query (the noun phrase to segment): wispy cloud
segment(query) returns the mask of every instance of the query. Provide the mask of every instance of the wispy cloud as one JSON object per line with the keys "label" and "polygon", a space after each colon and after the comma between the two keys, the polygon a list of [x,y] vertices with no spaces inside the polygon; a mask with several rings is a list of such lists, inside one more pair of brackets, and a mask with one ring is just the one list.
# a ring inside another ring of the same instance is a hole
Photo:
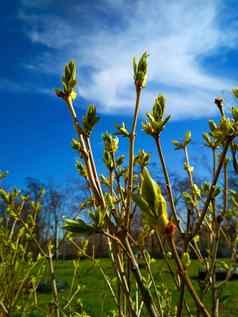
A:
{"label": "wispy cloud", "polygon": [[57,73],[62,72],[64,63],[71,57],[75,58],[79,66],[79,76],[80,80],[79,91],[82,97],[98,104],[102,112],[116,112],[123,111],[130,114],[134,103],[134,98],[131,63],[131,59],[135,54],[139,56],[146,48],[149,53],[149,87],[144,91],[143,104],[144,111],[150,109],[154,98],[159,92],[165,93],[168,100],[168,110],[175,118],[186,117],[199,117],[213,114],[213,108],[207,108],[216,94],[220,94],[222,90],[228,90],[235,85],[226,78],[226,73],[223,80],[205,69],[203,61],[207,57],[223,52],[234,47],[236,41],[235,28],[231,22],[224,27],[221,20],[224,4],[220,1],[215,0],[205,1],[195,1],[183,0],[179,1],[149,0],[128,1],[124,0],[104,0],[92,2],[84,1],[72,1],[70,9],[59,2],[58,10],[53,10],[53,1],[45,1],[49,9],[42,11],[39,6],[32,7],[24,0],[19,16],[25,27],[25,32],[32,42],[40,44],[45,48],[45,54],[35,57],[35,63],[25,66],[48,73]]}
{"label": "wispy cloud", "polygon": [[43,94],[47,95],[52,96],[54,95],[52,89],[38,86],[36,86],[32,84],[27,82],[25,83],[20,82],[16,82],[16,81],[4,78],[0,78],[0,91],[3,92],[11,92],[23,94],[27,93],[39,94]]}

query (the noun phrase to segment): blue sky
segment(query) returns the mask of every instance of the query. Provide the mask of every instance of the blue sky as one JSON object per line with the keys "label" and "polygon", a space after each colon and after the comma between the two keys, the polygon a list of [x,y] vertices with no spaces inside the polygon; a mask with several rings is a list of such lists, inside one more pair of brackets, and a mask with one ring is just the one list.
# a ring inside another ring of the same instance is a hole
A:
{"label": "blue sky", "polygon": [[[197,1],[183,0],[179,1],[151,0],[144,1],[106,0],[91,1],[69,0],[14,0],[1,3],[1,51],[0,84],[1,100],[0,113],[1,123],[0,127],[1,143],[0,169],[9,171],[8,183],[23,186],[25,177],[29,176],[62,184],[76,175],[74,166],[77,156],[69,146],[74,133],[66,108],[62,102],[54,96],[53,89],[58,86],[64,64],[73,57],[79,65],[79,78],[77,110],[81,117],[88,103],[95,103],[101,116],[101,121],[93,136],[93,144],[97,159],[101,152],[101,134],[106,129],[113,132],[114,122],[125,120],[129,125],[134,104],[134,94],[131,61],[133,56],[139,57],[146,49],[150,55],[149,60],[148,87],[143,91],[141,119],[146,111],[150,110],[156,95],[162,93],[167,96],[168,103],[167,112],[171,114],[173,119],[163,134],[163,142],[171,171],[177,171],[181,159],[179,154],[174,152],[171,140],[181,138],[187,129],[192,131],[195,152],[192,156],[197,160],[201,155],[201,133],[207,129],[207,119],[214,117],[216,110],[213,104],[214,96],[219,95],[224,96],[229,109],[233,101],[230,95],[231,88],[237,86],[238,62],[237,42],[238,38],[238,5],[236,1],[223,0]],[[155,153],[153,143],[139,129],[137,148],[144,147],[149,151]],[[98,160],[99,169],[103,170],[102,163]],[[126,149],[124,142],[122,151]]]}

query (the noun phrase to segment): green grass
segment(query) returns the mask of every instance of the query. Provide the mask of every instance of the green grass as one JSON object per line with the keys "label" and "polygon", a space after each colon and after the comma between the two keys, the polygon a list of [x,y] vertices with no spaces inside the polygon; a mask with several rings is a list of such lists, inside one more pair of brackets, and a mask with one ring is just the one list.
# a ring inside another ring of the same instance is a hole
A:
{"label": "green grass", "polygon": [[[87,260],[81,260],[78,279],[82,288],[79,293],[79,297],[84,308],[91,317],[105,317],[114,307],[113,301],[99,268],[93,265]],[[237,316],[238,306],[238,281],[229,281],[222,291],[224,296],[229,295],[226,303],[224,306],[224,310],[222,316],[227,317]],[[165,285],[172,291],[173,302],[176,302],[178,294],[173,283],[170,275],[163,260],[158,260],[151,266],[157,283],[160,283],[160,276],[165,281]],[[73,265],[72,261],[59,261],[56,266],[56,271],[57,279],[67,282],[70,285],[73,274]],[[189,271],[190,275],[192,278],[196,288],[198,291],[198,284],[196,278],[198,273],[199,265],[197,261],[193,261]],[[49,294],[41,294],[39,297],[40,306],[42,310],[46,310],[49,302],[51,298]],[[99,259],[106,273],[111,277],[113,276],[113,271],[109,259]],[[185,295],[186,300],[190,305],[195,313],[195,307],[189,293],[187,291]],[[209,294],[205,296],[205,302],[209,307],[210,303],[210,298]],[[68,291],[63,292],[60,296],[67,296]],[[142,316],[147,316],[145,312]]]}

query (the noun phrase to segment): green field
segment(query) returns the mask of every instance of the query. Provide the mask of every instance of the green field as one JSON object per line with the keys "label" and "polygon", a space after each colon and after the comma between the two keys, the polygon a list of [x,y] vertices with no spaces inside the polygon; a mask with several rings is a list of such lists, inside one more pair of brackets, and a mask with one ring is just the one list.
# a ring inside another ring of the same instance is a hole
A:
{"label": "green field", "polygon": [[[110,316],[110,311],[114,308],[111,296],[101,273],[97,267],[91,264],[91,262],[87,260],[80,260],[80,266],[78,279],[82,287],[79,293],[79,297],[84,308],[90,316],[97,317]],[[223,289],[222,294],[226,300],[223,308],[223,312],[222,316],[228,317],[237,316],[238,306],[238,281],[229,281]],[[170,289],[173,295],[173,301],[175,302],[177,298],[176,291],[170,275],[163,261],[158,259],[152,266],[153,271],[157,282],[160,283],[160,276],[166,282],[166,286]],[[56,271],[57,279],[66,282],[70,285],[73,273],[73,265],[72,261],[59,261],[56,266]],[[196,279],[199,268],[199,263],[193,260],[190,270],[190,275],[195,283],[196,287],[198,284]],[[50,299],[50,294],[41,294],[39,297],[40,306],[42,311],[46,309]],[[111,277],[113,276],[113,270],[108,259],[99,260],[107,274]],[[186,292],[186,301],[191,304],[191,307],[195,314],[195,308],[189,294]],[[209,303],[209,295],[206,295],[205,299],[207,304]],[[67,296],[67,291],[61,293],[61,296]],[[143,316],[147,316],[144,311]]]}

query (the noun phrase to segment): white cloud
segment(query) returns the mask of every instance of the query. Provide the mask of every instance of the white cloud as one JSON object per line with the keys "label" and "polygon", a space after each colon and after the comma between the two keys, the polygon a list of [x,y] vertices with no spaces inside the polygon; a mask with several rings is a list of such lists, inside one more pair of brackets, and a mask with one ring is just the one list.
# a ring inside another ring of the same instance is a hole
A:
{"label": "white cloud", "polygon": [[95,5],[88,5],[86,1],[78,5],[72,3],[71,12],[67,11],[63,17],[49,12],[45,14],[21,12],[19,16],[27,27],[27,34],[33,43],[40,43],[50,50],[42,57],[36,57],[36,65],[27,65],[32,68],[38,67],[41,71],[58,73],[63,70],[63,65],[71,56],[75,58],[79,66],[80,85],[79,90],[81,96],[90,101],[98,103],[102,112],[131,112],[134,105],[134,95],[132,77],[131,59],[135,54],[139,56],[146,48],[149,53],[149,88],[144,91],[143,104],[143,110],[149,110],[154,98],[158,92],[164,92],[168,97],[168,110],[175,118],[186,117],[195,117],[211,115],[214,108],[209,108],[208,102],[212,103],[214,96],[233,87],[234,83],[226,78],[222,79],[208,72],[201,64],[201,59],[207,56],[211,56],[221,49],[232,47],[236,40],[232,25],[221,27],[220,21],[223,5],[221,1],[213,0],[207,1],[203,0],[195,1],[183,0],[179,1],[151,0],[140,0],[133,2],[122,0],[101,0]]}

